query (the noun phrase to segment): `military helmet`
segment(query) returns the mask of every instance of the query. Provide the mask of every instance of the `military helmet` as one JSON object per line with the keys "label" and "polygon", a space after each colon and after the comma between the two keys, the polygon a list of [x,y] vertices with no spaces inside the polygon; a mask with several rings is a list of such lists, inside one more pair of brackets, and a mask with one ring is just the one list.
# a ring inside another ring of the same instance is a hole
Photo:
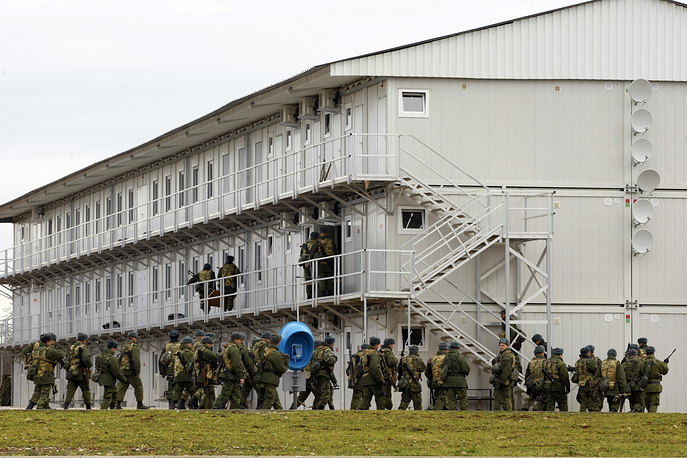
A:
{"label": "military helmet", "polygon": [[235,331],[230,334],[230,339],[233,340],[241,339],[241,334],[239,332]]}
{"label": "military helmet", "polygon": [[335,338],[332,336],[326,336],[324,342],[327,344],[331,344],[335,343]]}
{"label": "military helmet", "polygon": [[206,332],[205,336],[209,337],[214,339],[216,336],[216,334],[211,332]]}
{"label": "military helmet", "polygon": [[648,343],[648,339],[645,337],[642,337],[638,338],[637,342],[640,343],[646,344]]}
{"label": "military helmet", "polygon": [[532,340],[535,344],[536,343],[540,341],[544,339],[543,338],[540,334],[535,334],[536,335],[533,335]]}
{"label": "military helmet", "polygon": [[260,337],[256,336],[254,336],[251,341],[251,346],[256,344],[258,341],[263,340]]}
{"label": "military helmet", "polygon": [[116,348],[118,347],[118,343],[115,341],[110,340],[110,341],[107,342],[107,348]]}
{"label": "military helmet", "polygon": [[369,342],[371,346],[378,345],[382,342],[381,341],[378,337],[371,337],[369,340]]}
{"label": "military helmet", "polygon": [[496,375],[498,375],[501,373],[502,369],[502,368],[500,363],[496,363],[492,365],[492,373]]}
{"label": "military helmet", "polygon": [[317,240],[315,239],[319,238],[319,233],[315,232],[311,232],[309,237],[311,241],[312,240]]}
{"label": "military helmet", "polygon": [[646,354],[655,354],[655,347],[651,346],[647,346],[645,350],[646,352]]}
{"label": "military helmet", "polygon": [[51,340],[56,341],[58,340],[56,334],[55,334],[51,332],[50,334],[49,332],[49,334],[51,338]]}
{"label": "military helmet", "polygon": [[234,259],[235,259],[234,256],[230,255],[227,255],[226,260],[227,263],[233,263]]}
{"label": "military helmet", "polygon": [[264,339],[270,339],[271,337],[271,332],[269,331],[265,331],[261,334],[261,338]]}
{"label": "military helmet", "polygon": [[448,350],[449,348],[449,344],[446,342],[440,342],[438,345],[438,350]]}
{"label": "military helmet", "polygon": [[212,337],[208,337],[207,335],[202,338],[201,343],[206,344],[212,344],[214,343],[214,339]]}
{"label": "military helmet", "polygon": [[211,264],[207,263],[205,263],[203,267],[203,270],[212,270],[212,268]]}
{"label": "military helmet", "polygon": [[40,337],[40,341],[43,343],[47,343],[51,341],[52,339],[50,333],[45,333],[47,334],[42,334]]}
{"label": "military helmet", "polygon": [[546,349],[545,348],[545,347],[541,345],[537,345],[535,348],[534,352],[535,354],[544,353]]}
{"label": "military helmet", "polygon": [[205,331],[201,329],[198,329],[194,331],[194,336],[198,337],[203,336],[205,336]]}
{"label": "military helmet", "polygon": [[175,340],[173,339],[178,339],[180,335],[180,332],[177,330],[173,330],[169,332],[169,338]]}
{"label": "military helmet", "polygon": [[458,349],[461,348],[461,344],[457,341],[456,342],[455,340],[450,342],[449,347],[452,348]]}
{"label": "military helmet", "polygon": [[632,349],[639,350],[639,346],[640,345],[632,343],[634,344],[629,344],[629,349]]}
{"label": "military helmet", "polygon": [[552,353],[555,355],[562,355],[564,352],[565,351],[561,348],[559,347],[552,349]]}
{"label": "military helmet", "polygon": [[411,345],[409,348],[409,353],[414,354],[418,354],[419,352],[419,347],[416,345]]}
{"label": "military helmet", "polygon": [[84,333],[79,332],[77,335],[77,340],[81,341],[86,340],[89,338],[89,335],[88,335]]}
{"label": "military helmet", "polygon": [[385,338],[383,343],[383,347],[384,346],[394,345],[395,344],[395,340],[392,338]]}
{"label": "military helmet", "polygon": [[638,353],[636,349],[632,348],[631,348],[627,350],[627,355],[630,356],[636,356]]}
{"label": "military helmet", "polygon": [[587,347],[591,353],[594,353],[595,351],[595,346],[591,344],[587,345]]}
{"label": "military helmet", "polygon": [[127,337],[132,338],[138,338],[139,336],[137,332],[135,331],[130,331],[127,335]]}
{"label": "military helmet", "polygon": [[364,350],[366,349],[369,349],[370,347],[371,346],[367,343],[364,343],[359,347]]}
{"label": "military helmet", "polygon": [[245,333],[239,333],[239,337],[241,340],[245,340],[246,336]]}
{"label": "military helmet", "polygon": [[587,355],[590,351],[589,347],[585,346],[580,349],[580,355]]}
{"label": "military helmet", "polygon": [[182,344],[191,344],[193,343],[193,339],[189,336],[185,336],[181,341]]}
{"label": "military helmet", "polygon": [[616,357],[617,355],[617,351],[614,349],[612,348],[607,351],[607,356],[611,356]]}
{"label": "military helmet", "polygon": [[499,345],[502,344],[504,344],[510,346],[510,342],[508,338],[503,338],[499,339]]}
{"label": "military helmet", "polygon": [[322,345],[323,344],[322,340],[314,340],[314,347],[317,347]]}
{"label": "military helmet", "polygon": [[278,344],[282,339],[281,335],[277,333],[273,333],[275,334],[271,334],[270,338],[270,342],[274,344]]}

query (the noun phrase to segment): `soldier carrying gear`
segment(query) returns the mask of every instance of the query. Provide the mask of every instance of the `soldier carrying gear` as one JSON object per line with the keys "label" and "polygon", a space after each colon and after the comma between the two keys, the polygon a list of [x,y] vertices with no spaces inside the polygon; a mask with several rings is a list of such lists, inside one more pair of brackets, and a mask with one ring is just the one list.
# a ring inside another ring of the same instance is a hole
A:
{"label": "soldier carrying gear", "polygon": [[143,383],[140,378],[141,363],[140,360],[140,350],[137,344],[138,332],[132,331],[127,334],[129,339],[122,349],[119,356],[120,360],[119,367],[122,373],[126,378],[126,382],[120,382],[117,388],[117,400],[116,409],[122,409],[121,403],[124,399],[128,387],[132,386],[134,389],[135,398],[137,402],[137,409],[147,409],[150,407],[143,405],[144,391]]}
{"label": "soldier carrying gear", "polygon": [[301,246],[299,262],[303,263],[302,266],[304,270],[304,279],[306,287],[306,294],[308,299],[312,299],[313,285],[312,281],[313,271],[312,260],[311,254],[317,250],[317,240],[320,235],[316,232],[311,232],[308,241]]}
{"label": "soldier carrying gear", "polygon": [[[638,385],[638,380],[640,375],[637,371],[639,364],[642,360],[638,355],[638,347],[636,344],[632,344],[626,353],[626,356],[621,364],[622,365],[626,375],[627,387],[630,393],[629,399],[630,409],[631,412],[642,412],[644,407],[643,402],[643,391]],[[623,410],[624,399],[620,403],[619,411]]]}
{"label": "soldier carrying gear", "polygon": [[648,385],[644,388],[645,402],[645,406],[650,413],[656,413],[660,404],[660,394],[662,391],[662,387],[661,383],[663,375],[667,374],[669,370],[668,364],[664,361],[659,360],[655,358],[655,348],[652,346],[647,346],[645,350],[646,352],[646,358],[638,364],[637,372],[648,378]]}
{"label": "soldier carrying gear", "polygon": [[[35,373],[33,376],[33,381],[39,392],[39,396],[37,404],[37,409],[50,409],[49,405],[51,393],[55,384],[55,366],[63,360],[65,356],[63,352],[54,348],[55,339],[52,334],[48,333],[41,336],[39,345],[34,347],[31,358],[32,362],[32,366],[35,366]],[[34,407],[29,404],[29,408]]]}
{"label": "soldier carrying gear", "polygon": [[[430,398],[429,409],[433,410],[435,405],[443,398],[443,391],[440,389],[443,382],[440,377],[443,365],[443,362],[449,349],[448,343],[444,342],[440,342],[438,345],[438,352],[429,359],[426,366],[425,375],[427,379],[427,384],[430,389]],[[445,401],[442,401],[442,405],[445,405]]]}
{"label": "soldier carrying gear", "polygon": [[519,375],[519,365],[517,357],[510,348],[510,343],[509,339],[504,337],[499,340],[499,353],[495,359],[495,363],[492,367],[492,377],[490,377],[490,381],[494,386],[495,410],[500,410],[513,411],[513,387],[517,382]]}
{"label": "soldier carrying gear", "polygon": [[579,359],[575,362],[575,373],[573,377],[578,385],[578,390],[577,399],[580,404],[580,412],[596,412],[596,403],[594,399],[594,392],[592,389],[592,381],[597,370],[596,361],[590,358],[591,353],[589,347],[583,347],[580,351]]}
{"label": "soldier carrying gear", "polygon": [[224,277],[224,282],[219,284],[224,286],[223,287],[222,295],[224,296],[224,311],[229,311],[233,310],[237,287],[237,275],[241,273],[237,266],[234,263],[234,256],[227,255],[225,264],[220,268],[218,276],[220,279]]}
{"label": "soldier carrying gear", "polygon": [[620,399],[616,400],[617,395],[628,393],[625,372],[620,362],[616,360],[617,353],[615,349],[609,349],[607,353],[607,357],[597,369],[594,377],[604,379],[600,384],[601,386],[607,379],[608,387],[601,395],[605,395],[609,408],[609,412],[617,412],[620,406]]}
{"label": "soldier carrying gear", "polygon": [[444,406],[448,410],[455,410],[458,404],[461,410],[467,410],[468,405],[467,392],[467,377],[470,372],[470,367],[465,357],[458,352],[462,345],[457,341],[451,341],[449,345],[449,351],[443,362],[440,374],[440,380],[443,382],[440,389],[443,393],[434,405],[434,410],[443,410]]}
{"label": "soldier carrying gear", "polygon": [[104,391],[101,406],[101,410],[110,409],[114,409],[117,396],[116,385],[117,379],[122,383],[126,383],[127,379],[119,368],[119,363],[113,352],[118,348],[117,342],[109,340],[106,347],[97,357],[95,365],[96,371],[100,373],[97,383],[104,388]]}
{"label": "soldier carrying gear", "polygon": [[371,402],[374,396],[377,410],[386,410],[388,405],[387,398],[390,394],[385,387],[381,361],[382,355],[377,351],[381,342],[379,338],[375,337],[371,337],[369,343],[371,348],[365,350],[362,357],[363,377],[363,383],[364,389],[363,396],[358,410],[370,410]]}
{"label": "soldier carrying gear", "polygon": [[422,410],[422,387],[421,382],[423,373],[426,369],[426,364],[419,355],[419,347],[412,344],[409,348],[409,355],[402,358],[400,365],[401,372],[399,375],[398,387],[402,394],[401,402],[399,406],[399,410],[406,410],[412,400],[414,410]]}
{"label": "soldier carrying gear", "polygon": [[554,411],[557,404],[560,411],[568,411],[567,395],[570,391],[570,382],[568,374],[567,366],[562,358],[564,352],[562,348],[556,348],[552,350],[553,356],[547,360],[543,370],[546,379],[544,383],[544,388],[547,392],[546,411]]}
{"label": "soldier carrying gear", "polygon": [[320,297],[325,296],[330,296],[334,294],[334,258],[330,257],[338,253],[333,242],[328,236],[328,231],[326,227],[321,227],[319,237],[312,246],[310,253],[310,259],[327,258],[317,261],[317,275],[320,279],[318,283],[318,294]]}
{"label": "soldier carrying gear", "polygon": [[199,294],[201,309],[207,313],[211,310],[207,299],[206,301],[206,285],[207,287],[207,297],[215,288],[215,282],[210,280],[215,280],[215,273],[213,272],[211,264],[206,263],[201,271],[197,274],[198,282],[195,287],[195,289]]}
{"label": "soldier carrying gear", "polygon": [[67,356],[67,364],[64,365],[67,371],[66,377],[68,381],[67,391],[63,407],[66,410],[74,397],[77,389],[80,388],[83,396],[85,406],[87,410],[91,410],[91,393],[89,384],[89,380],[92,372],[91,368],[93,364],[90,351],[85,344],[89,336],[82,333],[77,333],[77,342],[70,346]]}
{"label": "soldier carrying gear", "polygon": [[311,373],[311,384],[312,390],[315,395],[315,400],[313,404],[313,410],[324,410],[326,406],[333,402],[333,387],[336,382],[333,372],[333,368],[337,360],[333,350],[335,339],[333,336],[325,336],[324,345],[319,346],[314,353],[312,358]]}
{"label": "soldier carrying gear", "polygon": [[521,409],[523,411],[528,411],[532,407],[534,411],[541,411],[545,409],[546,395],[544,388],[544,380],[543,367],[546,362],[545,349],[544,345],[537,345],[534,351],[535,357],[530,362],[527,367],[525,375],[525,385],[527,389],[528,398]]}
{"label": "soldier carrying gear", "polygon": [[264,354],[263,373],[259,381],[264,385],[264,400],[261,409],[269,410],[273,408],[281,410],[281,403],[277,404],[278,396],[276,389],[283,374],[288,370],[289,356],[279,351],[278,346],[282,339],[281,335],[276,333],[270,335],[270,343]]}
{"label": "soldier carrying gear", "polygon": [[224,345],[221,353],[220,360],[219,378],[222,382],[222,390],[212,406],[213,409],[224,409],[228,401],[231,409],[237,409],[241,408],[240,387],[244,382],[244,372],[245,370],[240,350],[241,341],[242,341],[240,332],[232,332],[230,336],[231,341]]}
{"label": "soldier carrying gear", "polygon": [[174,391],[172,395],[172,401],[169,407],[171,409],[177,408],[181,410],[186,408],[186,402],[182,399],[182,392],[194,392],[194,384],[189,369],[193,361],[193,352],[192,347],[193,339],[189,336],[185,336],[179,344],[179,349],[174,353],[173,366]]}

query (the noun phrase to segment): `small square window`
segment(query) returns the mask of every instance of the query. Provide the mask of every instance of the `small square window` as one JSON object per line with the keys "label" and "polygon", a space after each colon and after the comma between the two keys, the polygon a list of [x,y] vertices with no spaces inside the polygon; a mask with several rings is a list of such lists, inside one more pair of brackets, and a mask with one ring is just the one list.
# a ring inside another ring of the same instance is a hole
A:
{"label": "small square window", "polygon": [[352,108],[348,105],[345,110],[345,130],[350,130],[352,127]]}
{"label": "small square window", "polygon": [[407,209],[400,209],[399,232],[409,232],[414,233],[422,231],[426,227],[425,216],[425,209],[417,209],[405,208]]}
{"label": "small square window", "polygon": [[399,117],[428,117],[428,91],[419,91],[399,90]]}

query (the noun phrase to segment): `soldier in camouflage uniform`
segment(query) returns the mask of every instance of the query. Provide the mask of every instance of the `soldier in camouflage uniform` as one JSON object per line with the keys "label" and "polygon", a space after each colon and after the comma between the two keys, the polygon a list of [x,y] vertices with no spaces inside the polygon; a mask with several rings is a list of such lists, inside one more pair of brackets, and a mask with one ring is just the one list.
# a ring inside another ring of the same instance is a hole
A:
{"label": "soldier in camouflage uniform", "polygon": [[[199,387],[194,384],[194,388],[190,391],[191,395],[186,402],[186,407],[189,409],[198,409],[202,398],[204,394],[203,386]],[[193,336],[191,348],[195,356],[197,349],[202,346],[202,339],[206,336],[206,332],[201,329],[196,329]],[[193,380],[195,377],[195,370],[193,374],[189,374]]]}
{"label": "soldier in camouflage uniform", "polygon": [[219,360],[218,355],[213,351],[212,347],[214,340],[206,335],[202,339],[194,354],[195,366],[195,370],[196,388],[200,389],[202,393],[199,406],[202,409],[211,409],[215,401],[215,385],[217,381],[217,371]]}
{"label": "soldier in camouflage uniform", "polygon": [[379,338],[375,337],[371,337],[369,341],[370,348],[364,351],[362,357],[363,379],[364,393],[358,408],[360,410],[369,410],[373,396],[374,397],[377,410],[385,410],[388,404],[386,397],[390,395],[390,391],[386,391],[382,370],[381,353],[377,351],[381,342]]}
{"label": "soldier in camouflage uniform", "polygon": [[443,410],[445,402],[445,410],[455,410],[458,405],[463,412],[468,409],[467,388],[468,390],[467,379],[470,372],[470,367],[466,358],[458,351],[462,345],[456,341],[452,341],[449,345],[449,351],[443,362],[440,377],[443,382],[442,386],[443,396],[437,400],[434,406],[435,410]]}
{"label": "soldier in camouflage uniform", "polygon": [[116,341],[108,341],[106,347],[96,359],[96,363],[97,369],[101,372],[97,383],[104,388],[101,410],[112,409],[117,397],[116,383],[118,379],[122,383],[126,383],[126,378],[119,368],[119,363],[113,352],[119,347]]}
{"label": "soldier in camouflage uniform", "polygon": [[500,351],[494,361],[492,368],[492,375],[490,381],[494,387],[494,409],[497,411],[502,410],[509,411],[513,411],[513,391],[514,381],[511,379],[514,378],[513,371],[517,371],[517,358],[510,347],[510,341],[506,338],[499,339],[499,347]]}
{"label": "soldier in camouflage uniform", "polygon": [[530,408],[535,411],[541,411],[545,409],[546,393],[544,389],[544,379],[543,368],[546,361],[545,352],[546,348],[539,343],[535,348],[534,352],[535,356],[528,365],[525,375],[525,384],[527,388],[528,399],[524,403],[520,410],[529,412]]}
{"label": "soldier in camouflage uniform", "polygon": [[264,398],[263,403],[260,408],[265,410],[274,409],[282,410],[281,402],[275,402],[279,400],[277,389],[281,377],[288,369],[289,356],[279,351],[278,346],[281,340],[281,334],[271,334],[269,345],[264,353],[264,358],[263,371],[259,382],[264,385]]}
{"label": "soldier in camouflage uniform", "polygon": [[[181,348],[181,342],[178,340],[180,335],[179,331],[173,329],[169,334],[170,341],[164,345],[161,354],[169,352],[172,356],[166,370],[166,376],[167,384],[166,397],[169,403],[169,408],[173,408],[174,380],[174,356]],[[191,393],[185,391],[181,396],[181,400],[185,403]]]}
{"label": "soldier in camouflage uniform", "polygon": [[596,412],[596,403],[594,398],[595,394],[591,387],[591,383],[595,376],[597,370],[596,361],[591,358],[591,353],[589,347],[583,347],[580,351],[579,359],[575,362],[575,372],[577,376],[578,391],[577,396],[577,400],[580,404],[580,412]]}
{"label": "soldier in camouflage uniform", "polygon": [[182,398],[182,392],[191,392],[195,389],[192,376],[187,369],[193,360],[194,355],[191,347],[193,342],[192,338],[188,336],[183,338],[177,351],[173,357],[173,364],[172,375],[174,379],[174,391],[172,397],[172,402],[170,409],[176,408],[181,410],[185,409],[185,402]]}
{"label": "soldier in camouflage uniform", "polygon": [[644,388],[645,400],[645,406],[649,413],[656,413],[660,402],[660,394],[662,391],[662,386],[661,384],[662,376],[667,374],[669,370],[667,360],[662,361],[655,359],[655,348],[652,346],[647,346],[645,350],[646,354],[646,358],[639,363],[637,370],[638,374],[643,374],[647,373],[649,380],[648,385]]}
{"label": "soldier in camouflage uniform", "polygon": [[325,344],[319,340],[314,340],[313,347],[313,356],[308,363],[304,369],[304,371],[306,374],[306,386],[304,391],[300,391],[297,397],[296,404],[291,406],[291,410],[297,409],[301,405],[307,407],[305,403],[308,397],[313,393],[312,384],[314,377],[311,370],[314,355],[319,351],[319,347],[323,346]]}
{"label": "soldier in camouflage uniform", "polygon": [[37,409],[50,409],[49,405],[51,392],[55,381],[55,373],[54,375],[55,366],[63,360],[65,356],[63,352],[54,348],[55,339],[53,339],[52,334],[44,334],[40,339],[40,344],[32,351],[32,358],[33,364],[37,365],[37,372],[32,380],[39,388],[40,395],[37,404]]}
{"label": "soldier in camouflage uniform", "polygon": [[396,372],[399,361],[397,357],[393,354],[393,349],[395,345],[395,340],[392,338],[385,338],[383,342],[382,348],[380,351],[383,371],[384,384],[386,388],[386,392],[390,394],[386,398],[386,410],[393,410],[392,397],[392,385],[395,389],[397,376]]}
{"label": "soldier in camouflage uniform", "polygon": [[534,334],[532,338],[532,342],[533,342],[535,346],[540,345],[545,348],[544,354],[545,359],[547,357],[546,353],[547,349],[547,343],[544,339],[540,334]]}
{"label": "soldier in camouflage uniform", "polygon": [[[561,412],[568,411],[568,407],[567,396],[570,391],[570,382],[566,365],[562,358],[564,352],[562,348],[556,348],[552,350],[553,356],[547,360],[544,369],[546,378],[544,384],[544,388],[547,392],[546,411],[555,411],[556,403]],[[546,372],[551,378],[546,376]]]}
{"label": "soldier in camouflage uniform", "polygon": [[429,358],[426,366],[425,375],[427,379],[427,384],[434,399],[430,399],[428,410],[434,410],[435,406],[440,403],[440,405],[445,406],[445,392],[442,387],[443,382],[440,378],[440,373],[442,369],[444,360],[445,359],[449,349],[449,344],[445,342],[440,342],[438,345],[438,350],[436,354]]}
{"label": "soldier in camouflage uniform", "polygon": [[[195,288],[199,295],[201,306],[200,304],[201,309],[207,313],[211,310],[207,300],[205,300],[206,296],[206,286],[207,288],[207,296],[215,289],[215,281],[208,281],[216,278],[211,265],[207,262],[201,271],[197,275],[199,282]],[[203,283],[207,281],[209,283]]]}
{"label": "soldier in camouflage uniform", "polygon": [[[591,403],[592,401],[594,411],[600,412],[603,406],[603,396],[601,395],[595,396],[592,397]],[[594,363],[597,368],[601,367],[602,360],[594,354],[595,350],[595,346],[591,344],[587,345],[590,351],[590,357],[594,362]]]}
{"label": "soldier in camouflage uniform", "polygon": [[[22,354],[24,361],[25,369],[29,370],[28,369],[32,363],[32,352],[41,344],[40,339],[35,342],[28,345],[22,349]],[[34,391],[26,408],[28,410],[33,409],[37,404],[40,397],[40,386],[34,383]],[[27,380],[33,381],[33,376],[30,376],[27,372]]]}
{"label": "soldier in camouflage uniform", "polygon": [[362,366],[362,356],[365,350],[369,349],[369,343],[363,343],[360,348],[352,357],[353,367],[351,373],[351,368],[347,368],[347,375],[349,379],[349,388],[353,388],[353,394],[351,398],[350,410],[357,410],[360,404],[364,392]]}
{"label": "soldier in camouflage uniform", "polygon": [[68,381],[67,390],[63,407],[66,411],[75,395],[77,388],[81,389],[82,394],[85,406],[87,410],[91,410],[91,393],[89,383],[89,379],[91,375],[92,360],[90,351],[85,344],[89,336],[82,333],[77,333],[77,342],[71,345],[67,356],[69,360],[66,377]]}
{"label": "soldier in camouflage uniform", "polygon": [[[510,343],[512,341],[512,347],[511,351],[515,350],[520,351],[522,343],[525,341],[526,334],[516,325],[512,323],[510,325],[510,336],[506,336],[505,326],[506,318],[506,314],[505,310],[501,310],[501,329],[498,335],[500,339],[504,338],[508,338]],[[513,354],[517,356],[514,351]]]}
{"label": "soldier in camouflage uniform", "polygon": [[315,361],[311,367],[319,365],[319,370],[311,372],[312,388],[315,398],[313,405],[313,410],[324,410],[326,406],[333,402],[333,385],[337,383],[333,371],[334,366],[338,359],[332,350],[336,339],[332,336],[325,336],[324,345],[318,347],[317,353],[312,354]]}
{"label": "soldier in camouflage uniform", "polygon": [[638,355],[640,358],[645,359],[646,357],[646,351],[648,343],[648,339],[645,337],[639,337],[637,343],[638,341]]}
{"label": "soldier in camouflage uniform", "polygon": [[237,266],[234,263],[234,256],[228,255],[226,259],[226,262],[219,271],[219,279],[224,278],[224,291],[221,292],[224,297],[224,311],[229,311],[233,310],[237,287],[237,275],[241,273]]}
{"label": "soldier in camouflage uniform", "polygon": [[618,352],[614,349],[609,349],[607,353],[607,357],[597,369],[595,374],[595,378],[600,378],[607,377],[609,381],[609,387],[605,394],[606,399],[609,408],[609,412],[618,412],[620,407],[620,401],[615,399],[618,395],[628,393],[625,372],[623,367],[616,358]]}
{"label": "soldier in camouflage uniform", "polygon": [[309,240],[301,246],[301,250],[299,260],[299,262],[303,262],[302,266],[304,270],[304,279],[306,286],[306,294],[308,299],[312,298],[313,287],[312,280],[313,268],[310,254],[316,250],[317,240],[320,235],[316,232],[312,232],[309,237]]}
{"label": "soldier in camouflage uniform", "polygon": [[[636,385],[641,374],[640,375],[637,370],[639,364],[642,360],[638,355],[637,349],[631,347],[628,350],[622,364],[626,377],[627,385],[630,395],[628,398],[631,412],[642,412],[644,407],[643,404],[643,390]],[[620,406],[619,410],[622,411],[623,400]]]}
{"label": "soldier in camouflage uniform", "polygon": [[241,338],[241,342],[239,346],[239,350],[244,368],[244,375],[243,373],[244,382],[240,389],[240,408],[243,409],[247,408],[246,404],[248,395],[249,395],[252,389],[254,379],[256,374],[257,368],[251,354],[250,350],[246,347],[245,342],[246,337],[244,333],[240,333]]}
{"label": "soldier in camouflage uniform", "polygon": [[426,364],[419,355],[419,347],[412,344],[409,348],[409,355],[402,358],[400,365],[400,371],[399,386],[401,383],[401,378],[405,380],[406,388],[402,390],[401,402],[399,406],[399,410],[406,410],[412,399],[414,410],[422,410],[422,389],[421,380],[422,374],[426,369]]}
{"label": "soldier in camouflage uniform", "polygon": [[[257,395],[257,409],[261,408],[264,401],[265,391],[265,386],[260,380],[264,367],[264,356],[271,340],[271,334],[268,330],[262,333],[260,341],[256,342],[252,349],[258,370],[256,376],[256,382],[255,387]],[[280,403],[278,396],[275,402]],[[283,408],[278,407],[278,411]]]}
{"label": "soldier in camouflage uniform", "polygon": [[[318,294],[320,297],[325,296],[330,296],[334,294],[334,258],[331,258],[317,261],[317,276],[321,279],[318,283]],[[317,259],[332,256],[336,254],[336,250],[333,242],[328,236],[328,232],[326,227],[320,228],[320,236],[313,245],[310,253],[311,259]]]}
{"label": "soldier in camouflage uniform", "polygon": [[212,407],[214,409],[224,409],[227,403],[230,402],[230,409],[241,409],[240,387],[244,382],[244,367],[240,349],[241,341],[241,334],[238,332],[232,332],[230,337],[232,341],[224,345],[220,358],[220,369],[219,378],[222,382],[222,389],[220,394],[217,398]]}
{"label": "soldier in camouflage uniform", "polygon": [[137,403],[137,409],[147,409],[150,407],[143,405],[144,391],[143,383],[140,378],[141,363],[140,360],[140,350],[137,344],[138,332],[132,331],[127,334],[129,340],[122,348],[119,356],[120,360],[120,369],[126,378],[127,382],[119,382],[117,389],[117,402],[116,409],[122,409],[121,403],[124,399],[126,392],[130,385],[134,388],[134,392]]}

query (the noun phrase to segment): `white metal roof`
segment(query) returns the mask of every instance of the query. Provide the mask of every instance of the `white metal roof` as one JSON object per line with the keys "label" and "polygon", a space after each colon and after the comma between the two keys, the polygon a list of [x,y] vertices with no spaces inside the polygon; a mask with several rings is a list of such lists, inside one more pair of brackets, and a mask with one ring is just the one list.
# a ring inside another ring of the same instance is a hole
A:
{"label": "white metal roof", "polygon": [[596,0],[479,29],[439,38],[412,45],[337,62],[331,64],[332,76],[358,75],[498,79],[565,79],[588,80],[630,80],[641,78],[658,81],[687,81],[687,8],[681,3],[665,0]]}

